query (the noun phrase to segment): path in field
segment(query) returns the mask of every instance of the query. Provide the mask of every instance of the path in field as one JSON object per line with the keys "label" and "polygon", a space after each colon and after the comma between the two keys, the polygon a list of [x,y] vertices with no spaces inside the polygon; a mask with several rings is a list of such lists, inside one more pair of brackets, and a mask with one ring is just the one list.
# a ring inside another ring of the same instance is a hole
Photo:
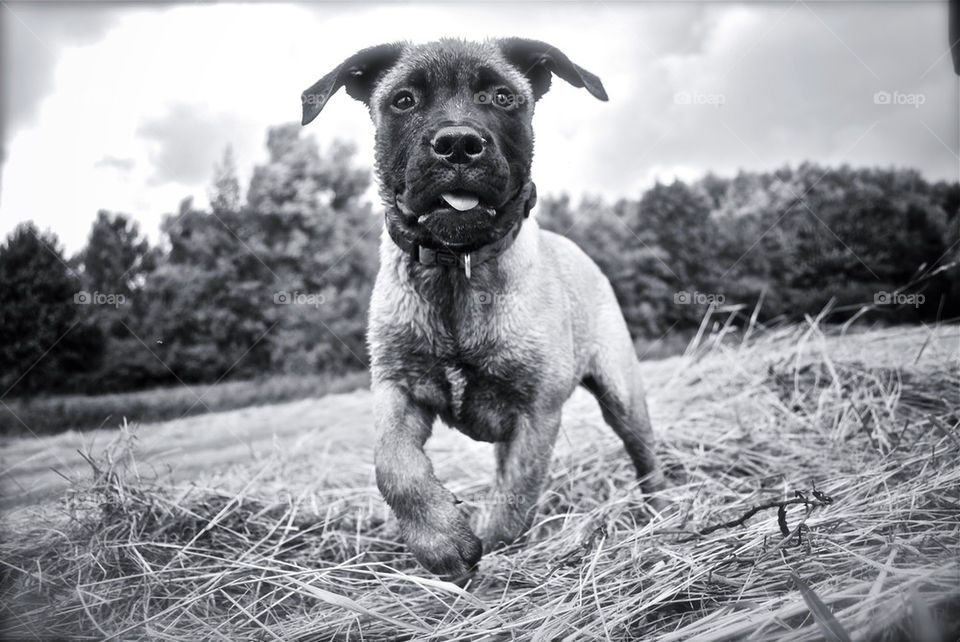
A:
{"label": "path in field", "polygon": [[[341,496],[351,488],[363,493],[376,493],[373,481],[373,433],[370,391],[362,391],[198,416],[137,427],[136,463],[140,474],[235,491],[244,487],[255,473],[257,494],[274,493],[278,496],[332,489]],[[98,453],[118,434],[116,430],[103,429],[84,433],[70,432],[49,437],[12,439],[0,447],[1,511],[56,500],[70,484],[66,479],[81,480],[90,477],[90,468],[76,450]],[[923,358],[940,359],[959,348],[957,328],[948,326],[932,332],[923,328],[886,330],[830,341],[831,356],[853,358],[868,364],[878,359],[886,366],[911,364],[925,343]],[[428,446],[438,476],[456,492],[469,491],[470,485],[489,478],[492,471],[492,445],[472,441],[438,422]],[[699,364],[691,358],[680,357],[642,364],[655,431],[665,431],[692,401],[679,383],[695,375]],[[555,452],[560,455],[574,451],[583,440],[609,439],[612,433],[603,423],[596,402],[584,390],[578,390],[564,408],[563,425]]]}

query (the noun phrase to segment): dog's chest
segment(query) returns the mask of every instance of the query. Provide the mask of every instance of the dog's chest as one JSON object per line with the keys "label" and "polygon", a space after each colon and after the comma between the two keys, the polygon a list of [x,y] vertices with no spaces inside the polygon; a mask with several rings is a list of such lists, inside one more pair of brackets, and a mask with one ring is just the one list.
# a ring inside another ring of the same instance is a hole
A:
{"label": "dog's chest", "polygon": [[427,387],[421,388],[421,392],[437,403],[436,410],[444,422],[477,440],[494,442],[508,439],[518,417],[534,404],[536,388],[535,375],[528,367],[518,364],[510,372],[488,370],[464,362],[450,361],[443,365],[440,375]]}
{"label": "dog's chest", "polygon": [[486,441],[498,441],[508,438],[519,414],[526,412],[535,401],[538,373],[537,365],[542,358],[535,342],[523,331],[510,331],[515,327],[510,310],[484,308],[479,312],[463,315],[447,326],[449,343],[441,356],[443,380],[442,384],[443,402],[440,415],[443,420],[475,439]]}
{"label": "dog's chest", "polygon": [[448,394],[447,404],[449,411],[454,418],[460,418],[462,410],[464,394],[467,386],[467,382],[462,370],[457,366],[448,364],[444,368],[444,372],[449,393]]}
{"label": "dog's chest", "polygon": [[[374,379],[392,380],[408,391],[416,402],[438,414],[444,422],[481,441],[507,440],[518,416],[532,410],[549,369],[546,365],[557,341],[541,322],[545,307],[538,302],[536,285],[529,272],[513,268],[480,266],[468,281],[460,271],[429,270],[407,265],[387,244],[383,264],[396,266],[381,270],[371,303],[370,344]],[[522,233],[513,249],[523,246]]]}
{"label": "dog's chest", "polygon": [[450,314],[450,308],[420,308],[416,320],[396,332],[385,345],[390,347],[392,357],[388,360],[381,359],[392,371],[392,378],[403,380],[415,399],[438,413],[443,421],[475,439],[483,441],[499,441],[507,439],[518,416],[531,408],[535,401],[539,377],[542,371],[543,347],[529,324],[520,324],[517,310],[504,309],[503,302],[484,301],[477,307],[460,306],[454,309],[460,314]]}

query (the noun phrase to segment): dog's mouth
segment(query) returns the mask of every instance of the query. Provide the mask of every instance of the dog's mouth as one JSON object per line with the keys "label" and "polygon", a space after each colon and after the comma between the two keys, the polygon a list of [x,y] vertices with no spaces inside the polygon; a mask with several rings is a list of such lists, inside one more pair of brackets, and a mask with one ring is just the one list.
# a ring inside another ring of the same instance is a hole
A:
{"label": "dog's mouth", "polygon": [[477,193],[462,189],[455,189],[440,193],[427,207],[425,211],[416,212],[407,204],[402,191],[398,191],[395,196],[396,207],[404,216],[419,223],[424,223],[437,216],[457,216],[487,218],[494,218],[497,214],[496,208],[483,200]]}
{"label": "dog's mouth", "polygon": [[509,202],[500,191],[482,183],[447,182],[410,190],[405,184],[395,191],[395,211],[408,234],[415,235],[424,245],[442,247],[459,251],[470,251],[463,248],[477,247],[497,240],[505,232],[503,228]]}

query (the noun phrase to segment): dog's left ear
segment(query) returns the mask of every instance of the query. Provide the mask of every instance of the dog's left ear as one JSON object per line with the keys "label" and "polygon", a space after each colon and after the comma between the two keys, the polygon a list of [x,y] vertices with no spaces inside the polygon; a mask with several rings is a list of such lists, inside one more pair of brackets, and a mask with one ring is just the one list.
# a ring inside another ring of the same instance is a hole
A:
{"label": "dog's left ear", "polygon": [[390,43],[364,49],[351,56],[305,91],[301,95],[302,107],[302,125],[306,125],[316,118],[332,95],[342,87],[346,88],[348,95],[369,105],[369,101],[374,87],[380,76],[397,62],[403,50],[403,43]]}
{"label": "dog's left ear", "polygon": [[506,60],[525,75],[531,84],[535,100],[539,100],[550,88],[552,73],[556,75],[577,88],[586,88],[589,93],[600,100],[607,101],[608,97],[600,80],[597,76],[573,63],[563,52],[548,44],[540,41],[518,38],[507,38],[496,41]]}

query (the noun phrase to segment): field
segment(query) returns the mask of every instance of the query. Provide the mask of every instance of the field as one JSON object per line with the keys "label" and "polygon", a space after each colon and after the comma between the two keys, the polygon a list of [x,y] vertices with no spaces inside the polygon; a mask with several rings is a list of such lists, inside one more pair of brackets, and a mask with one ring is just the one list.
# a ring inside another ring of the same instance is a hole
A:
{"label": "field", "polygon": [[[339,375],[274,375],[258,380],[227,381],[209,385],[179,385],[142,391],[97,395],[56,395],[19,399],[5,398],[0,405],[0,446],[7,437],[55,434],[70,430],[87,431],[98,428],[114,427],[125,419],[133,423],[153,423],[204,414],[310,398],[369,387],[369,375],[365,371]],[[693,332],[676,332],[653,341],[638,339],[636,343],[637,352],[647,359],[657,359],[682,353],[692,336]]]}
{"label": "field", "polygon": [[[533,527],[517,545],[484,556],[479,576],[464,590],[431,577],[407,554],[373,482],[371,402],[367,390],[108,430],[12,439],[3,444],[2,634],[6,637],[310,640],[432,639],[845,640],[958,639],[960,627],[960,327],[884,329],[844,335],[810,320],[806,325],[771,330],[737,343],[707,339],[683,356],[643,364],[660,453],[670,482],[660,514],[647,508],[622,447],[602,421],[596,403],[581,390],[568,403],[548,482]],[[492,450],[438,424],[428,446],[438,476],[469,505],[481,502],[492,472]]]}
{"label": "field", "polygon": [[105,427],[114,427],[126,419],[140,423],[155,422],[214,412],[321,396],[328,393],[343,392],[370,385],[368,373],[360,372],[340,376],[322,375],[276,375],[262,380],[230,381],[207,385],[184,385],[140,391],[92,396],[82,395],[61,395],[22,399],[6,399],[0,406],[0,433],[3,437],[59,433],[69,430],[87,430]]}

